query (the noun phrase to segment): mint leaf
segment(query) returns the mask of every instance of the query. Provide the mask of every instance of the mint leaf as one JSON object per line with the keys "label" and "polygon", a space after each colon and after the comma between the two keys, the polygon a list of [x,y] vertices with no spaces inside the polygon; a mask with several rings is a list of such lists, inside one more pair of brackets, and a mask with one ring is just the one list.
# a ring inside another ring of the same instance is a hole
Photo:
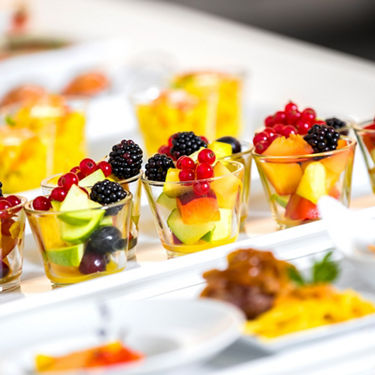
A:
{"label": "mint leaf", "polygon": [[5,122],[10,126],[15,126],[16,124],[15,120],[9,115],[6,115],[5,118]]}
{"label": "mint leaf", "polygon": [[294,267],[290,267],[288,270],[288,274],[290,279],[296,284],[299,286],[302,286],[306,284],[306,282],[302,275],[298,270],[298,269]]}
{"label": "mint leaf", "polygon": [[328,252],[321,261],[316,261],[313,266],[312,271],[312,283],[328,283],[333,281],[339,276],[340,270],[338,264],[331,259],[332,255],[332,252]]}

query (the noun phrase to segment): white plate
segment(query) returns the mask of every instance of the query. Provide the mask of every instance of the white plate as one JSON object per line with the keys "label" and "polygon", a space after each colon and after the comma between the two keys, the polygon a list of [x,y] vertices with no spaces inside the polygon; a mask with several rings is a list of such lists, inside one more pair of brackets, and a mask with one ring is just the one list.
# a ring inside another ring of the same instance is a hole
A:
{"label": "white plate", "polygon": [[[0,346],[1,359],[0,370],[1,375],[35,374],[32,370],[34,356],[38,353],[58,355],[100,344],[103,339],[99,333],[104,328],[107,332],[106,338],[121,339],[132,348],[143,352],[147,358],[140,362],[105,370],[105,374],[135,374],[164,373],[171,369],[199,362],[209,358],[231,344],[239,337],[244,321],[242,312],[227,304],[206,300],[184,301],[125,301],[121,299],[113,299],[105,304],[83,304],[37,312],[17,320],[17,327],[24,327],[13,336],[14,326],[10,320],[0,323],[0,327],[3,337],[13,337],[10,341],[4,339]],[[98,370],[90,371],[69,372],[69,374],[98,374]]]}

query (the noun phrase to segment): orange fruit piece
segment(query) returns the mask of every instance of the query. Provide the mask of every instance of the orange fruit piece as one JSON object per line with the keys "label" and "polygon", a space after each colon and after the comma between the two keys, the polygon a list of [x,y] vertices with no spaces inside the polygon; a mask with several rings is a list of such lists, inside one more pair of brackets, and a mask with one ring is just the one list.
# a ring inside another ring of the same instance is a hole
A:
{"label": "orange fruit piece", "polygon": [[304,155],[313,153],[312,147],[305,141],[301,135],[292,134],[287,138],[283,136],[276,138],[271,144],[263,153],[263,155],[278,156],[291,156]]}

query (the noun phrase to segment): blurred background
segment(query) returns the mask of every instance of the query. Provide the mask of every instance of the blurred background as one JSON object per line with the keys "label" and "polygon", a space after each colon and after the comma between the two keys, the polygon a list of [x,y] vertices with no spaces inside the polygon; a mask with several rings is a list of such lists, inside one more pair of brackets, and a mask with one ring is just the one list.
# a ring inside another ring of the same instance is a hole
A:
{"label": "blurred background", "polygon": [[160,0],[164,2],[179,4],[221,16],[250,25],[334,49],[368,59],[375,60],[375,0],[236,0],[232,1],[224,0]]}

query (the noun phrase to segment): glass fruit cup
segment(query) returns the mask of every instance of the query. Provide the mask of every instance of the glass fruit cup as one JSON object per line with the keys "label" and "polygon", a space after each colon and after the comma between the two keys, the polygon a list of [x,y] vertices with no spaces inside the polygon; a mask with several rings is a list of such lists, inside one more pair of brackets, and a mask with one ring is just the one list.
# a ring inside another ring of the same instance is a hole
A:
{"label": "glass fruit cup", "polygon": [[[132,194],[132,209],[130,224],[130,228],[128,242],[128,260],[133,259],[136,255],[136,247],[138,240],[139,226],[141,203],[141,172],[139,174],[128,179],[124,180],[117,181],[124,189]],[[41,186],[43,195],[49,196],[53,188],[57,187],[57,182],[62,175],[61,173],[48,178],[42,181]],[[91,191],[92,186],[81,186]]]}
{"label": "glass fruit cup", "polygon": [[270,205],[273,216],[281,229],[313,221],[319,219],[317,203],[321,196],[329,195],[340,201],[346,206],[350,204],[352,170],[356,143],[354,139],[346,138],[347,145],[342,148],[327,152],[293,156],[272,156],[252,153],[257,166],[267,199]]}
{"label": "glass fruit cup", "polygon": [[85,117],[85,111],[86,101],[82,99],[71,99],[68,101],[60,95],[48,95],[48,94],[32,101],[30,101],[19,106],[14,106],[3,109],[2,113],[7,122],[15,128],[26,128],[38,134],[44,135],[48,133],[50,137],[48,144],[52,149],[49,168],[50,172],[46,176],[56,173],[62,172],[69,169],[71,165],[75,165],[86,156]]}
{"label": "glass fruit cup", "polygon": [[151,155],[157,152],[159,147],[167,142],[170,135],[182,131],[192,131],[199,135],[212,139],[214,134],[216,103],[214,96],[200,97],[194,96],[182,90],[166,89],[161,91],[156,88],[152,88],[141,94],[134,95],[132,99],[135,106],[135,111],[139,126],[144,142],[147,154]]}
{"label": "glass fruit cup", "polygon": [[22,272],[23,256],[24,235],[25,227],[25,216],[23,208],[26,203],[26,198],[19,196],[21,203],[8,209],[0,210],[0,253],[1,257],[0,264],[0,292],[18,287],[20,282],[20,277]]}
{"label": "glass fruit cup", "polygon": [[124,270],[126,266],[131,212],[131,193],[125,199],[110,205],[82,210],[66,211],[41,211],[33,209],[32,202],[27,203],[25,207],[27,217],[31,227],[33,235],[41,253],[46,274],[52,283],[59,285],[71,284],[101,276],[115,273]]}
{"label": "glass fruit cup", "polygon": [[372,189],[375,194],[375,121],[368,120],[353,126],[354,131],[364,158],[369,175],[370,181]]}
{"label": "glass fruit cup", "polygon": [[[154,218],[154,222],[163,246],[173,256],[191,253],[234,242],[238,237],[240,222],[241,198],[243,182],[244,168],[241,163],[232,161],[219,161],[214,168],[215,177],[209,179],[184,182],[178,181],[178,175],[176,182],[161,182],[148,180],[143,174],[142,180]],[[208,182],[210,186],[208,193],[199,196],[194,192],[193,184]]]}
{"label": "glass fruit cup", "polygon": [[4,193],[15,193],[21,191],[37,188],[42,180],[52,172],[52,167],[50,162],[53,157],[53,149],[50,145],[52,140],[52,135],[48,132],[38,133],[29,129],[17,128],[7,125],[0,125],[0,158],[1,162],[0,173],[0,179],[4,184]]}
{"label": "glass fruit cup", "polygon": [[207,71],[194,71],[177,75],[173,78],[172,85],[173,87],[186,90],[190,94],[203,98],[208,95],[216,94],[217,99],[215,132],[214,137],[208,139],[213,139],[228,135],[236,137],[240,134],[242,126],[242,96],[244,76],[244,72],[224,72],[205,70]]}
{"label": "glass fruit cup", "polygon": [[240,217],[241,221],[241,228],[246,220],[248,214],[250,194],[251,177],[252,155],[253,147],[249,142],[241,141],[241,149],[242,151],[223,158],[223,160],[230,160],[234,161],[239,162],[244,165],[244,176],[242,193],[241,202],[241,213]]}

